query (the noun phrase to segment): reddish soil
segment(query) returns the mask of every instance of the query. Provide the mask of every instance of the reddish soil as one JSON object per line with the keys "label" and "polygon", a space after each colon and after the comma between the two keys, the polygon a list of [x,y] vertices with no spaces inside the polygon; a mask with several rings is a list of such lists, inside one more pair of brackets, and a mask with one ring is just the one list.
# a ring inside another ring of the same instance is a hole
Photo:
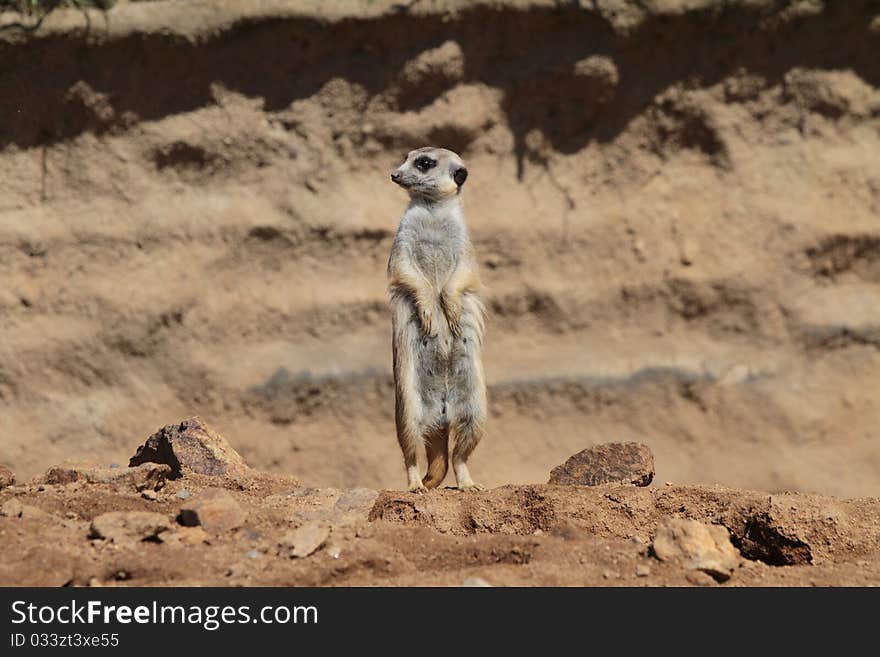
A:
{"label": "reddish soil", "polygon": [[[293,480],[254,471],[224,478],[190,474],[168,483],[150,500],[130,486],[76,482],[63,485],[27,484],[0,491],[0,545],[0,585],[83,586],[148,585],[300,585],[461,585],[474,577],[496,586],[620,586],[880,585],[880,499],[847,500],[794,493],[771,494],[720,487],[665,485],[648,488],[608,485],[594,488],[545,485],[508,485],[479,494],[441,488],[424,495],[387,491],[303,488]],[[658,526],[668,518],[690,518],[726,527],[742,558],[729,580],[721,583],[679,561],[661,562],[652,555],[651,544]],[[112,541],[90,536],[90,522],[98,515],[113,511],[148,511],[160,514],[170,527],[155,540]],[[179,511],[219,489],[227,490],[236,504],[235,526],[183,527]],[[292,529],[308,525],[329,528],[329,536],[314,553],[294,559],[284,539]]]}

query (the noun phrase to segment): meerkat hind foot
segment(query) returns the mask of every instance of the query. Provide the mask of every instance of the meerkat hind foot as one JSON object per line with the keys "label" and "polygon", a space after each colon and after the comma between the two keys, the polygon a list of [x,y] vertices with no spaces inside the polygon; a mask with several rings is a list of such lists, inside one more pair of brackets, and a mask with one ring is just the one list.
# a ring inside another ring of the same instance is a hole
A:
{"label": "meerkat hind foot", "polygon": [[470,477],[466,470],[458,480],[458,490],[465,492],[477,492],[486,490],[485,485],[474,482]]}
{"label": "meerkat hind foot", "polygon": [[457,486],[460,491],[465,491],[469,492],[474,491],[485,491],[485,486],[474,482],[471,477],[465,461],[457,461],[453,460],[453,467],[457,482]]}

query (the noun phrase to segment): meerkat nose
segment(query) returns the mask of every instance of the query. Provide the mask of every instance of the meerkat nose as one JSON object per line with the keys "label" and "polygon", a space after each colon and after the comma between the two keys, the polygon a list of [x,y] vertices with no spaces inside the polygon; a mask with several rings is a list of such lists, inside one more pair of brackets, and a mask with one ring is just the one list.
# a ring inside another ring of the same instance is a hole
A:
{"label": "meerkat nose", "polygon": [[400,178],[400,174],[397,172],[392,172],[391,175],[391,180],[394,182],[398,182]]}

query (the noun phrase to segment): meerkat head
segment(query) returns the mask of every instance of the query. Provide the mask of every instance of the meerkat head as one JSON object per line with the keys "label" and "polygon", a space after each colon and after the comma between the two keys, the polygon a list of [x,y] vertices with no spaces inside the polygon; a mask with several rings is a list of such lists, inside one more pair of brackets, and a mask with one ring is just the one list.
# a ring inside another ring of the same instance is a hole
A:
{"label": "meerkat head", "polygon": [[434,201],[446,199],[458,195],[467,178],[468,172],[460,157],[455,153],[444,148],[424,147],[409,152],[404,161],[391,175],[392,181],[407,190],[411,198],[422,198]]}

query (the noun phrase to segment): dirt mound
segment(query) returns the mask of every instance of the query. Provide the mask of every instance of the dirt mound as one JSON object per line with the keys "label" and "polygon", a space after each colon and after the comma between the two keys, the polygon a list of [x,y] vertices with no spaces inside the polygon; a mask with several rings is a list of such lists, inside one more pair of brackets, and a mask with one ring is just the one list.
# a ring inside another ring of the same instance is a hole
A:
{"label": "dirt mound", "polygon": [[[117,469],[119,476],[68,478],[57,484],[51,476],[0,491],[0,585],[86,586],[147,585],[459,585],[478,580],[494,585],[880,585],[880,502],[876,500],[844,500],[805,494],[771,494],[717,487],[677,486],[646,488],[608,484],[592,488],[552,485],[506,486],[478,494],[442,488],[423,495],[366,489],[307,488],[290,479],[246,469],[230,475],[205,475],[188,471],[180,478],[167,467],[159,487],[140,487],[129,473],[145,466]],[[100,466],[67,466],[67,471],[95,472]],[[690,534],[675,533],[681,525]]]}
{"label": "dirt mound", "polygon": [[[0,454],[25,480],[71,456],[125,464],[132,446],[169,418],[200,414],[229,435],[252,466],[318,486],[398,487],[404,476],[394,436],[384,266],[405,198],[386,178],[406,150],[428,142],[451,147],[468,161],[467,212],[490,296],[486,362],[492,416],[488,436],[473,458],[474,477],[491,486],[546,481],[548,470],[589,445],[611,441],[647,443],[657,457],[657,479],[847,496],[880,495],[878,255],[880,196],[880,16],[872,2],[612,2],[252,3],[130,3],[84,22],[81,12],[57,12],[34,34],[0,31],[0,178]],[[569,515],[551,488],[515,486],[491,493],[482,511],[441,492],[447,511],[424,507],[408,536],[428,536],[441,521],[443,550],[467,540],[467,521],[549,532],[548,518]],[[779,561],[803,558],[799,544],[769,548],[774,522],[741,514],[740,548]],[[566,539],[493,533],[497,551],[553,552]],[[401,552],[390,552],[389,577],[418,578]],[[79,503],[75,490],[51,487],[31,498]],[[651,509],[673,493],[619,493]],[[674,487],[686,501],[701,500],[715,489]],[[582,493],[611,514],[605,494]],[[415,511],[403,497],[396,505],[404,516]],[[117,500],[108,492],[97,504],[110,509]],[[152,505],[132,495],[131,509]]]}

